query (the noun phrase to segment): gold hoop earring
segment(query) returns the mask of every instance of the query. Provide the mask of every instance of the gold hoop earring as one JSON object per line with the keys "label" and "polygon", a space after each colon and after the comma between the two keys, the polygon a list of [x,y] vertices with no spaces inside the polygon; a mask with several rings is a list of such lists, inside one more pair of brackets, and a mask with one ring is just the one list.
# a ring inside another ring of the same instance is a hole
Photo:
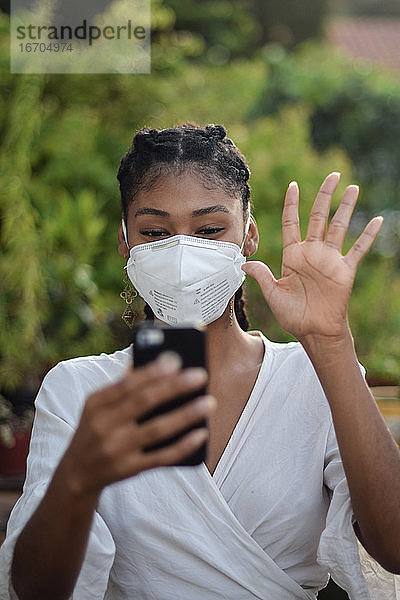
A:
{"label": "gold hoop earring", "polygon": [[230,307],[229,316],[230,326],[233,326],[234,308],[234,299],[232,298],[230,302]]}
{"label": "gold hoop earring", "polygon": [[125,309],[121,317],[128,327],[131,328],[133,327],[136,316],[136,314],[131,305],[138,294],[136,290],[133,288],[127,275],[126,275],[124,279],[125,286],[124,290],[120,293],[120,297],[125,301],[126,305]]}

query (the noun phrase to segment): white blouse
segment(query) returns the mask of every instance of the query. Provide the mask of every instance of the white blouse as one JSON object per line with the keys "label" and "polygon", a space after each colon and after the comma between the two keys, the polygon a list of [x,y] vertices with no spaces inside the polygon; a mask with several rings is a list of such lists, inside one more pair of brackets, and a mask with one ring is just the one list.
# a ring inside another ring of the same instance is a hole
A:
{"label": "white blouse", "polygon": [[[400,577],[388,573],[371,558],[357,541],[352,525],[354,518],[329,406],[311,363],[300,343],[279,344],[271,342],[260,332],[250,332],[263,338],[265,354],[254,388],[213,474],[202,464],[197,467],[167,467],[154,469],[106,487],[103,491],[93,523],[85,559],[73,596],[73,600],[242,600],[246,599],[312,600],[327,583],[329,575],[355,600],[400,600]],[[12,511],[5,541],[0,550],[0,600],[8,600],[14,596],[8,580],[14,545],[21,530],[43,496],[49,481],[77,426],[85,400],[89,394],[120,379],[131,360],[130,348],[113,353],[74,359],[59,363],[45,378],[36,401],[36,412],[23,494]]]}

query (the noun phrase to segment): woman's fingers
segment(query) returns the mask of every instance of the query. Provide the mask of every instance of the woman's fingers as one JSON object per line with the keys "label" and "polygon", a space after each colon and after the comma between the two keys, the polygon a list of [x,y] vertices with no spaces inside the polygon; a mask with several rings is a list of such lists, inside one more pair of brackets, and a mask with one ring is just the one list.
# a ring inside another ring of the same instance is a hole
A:
{"label": "woman's fingers", "polygon": [[290,245],[301,241],[298,212],[299,196],[299,189],[297,183],[293,181],[289,185],[286,193],[283,211],[282,214],[282,234],[283,250]]}
{"label": "woman's fingers", "polygon": [[208,439],[208,430],[204,428],[198,428],[183,436],[176,442],[162,449],[151,452],[142,454],[142,470],[148,469],[161,466],[167,466],[176,464],[188,456],[203,444]]}
{"label": "woman's fingers", "polygon": [[[171,464],[183,458],[186,445],[188,452],[207,438],[207,428],[197,426],[195,430],[205,430],[200,436],[193,435],[182,444],[180,443],[182,438],[187,438],[188,434],[183,434],[180,439],[165,446],[166,457],[163,449],[146,452],[146,448],[165,442],[194,426],[209,417],[216,407],[216,399],[211,396],[201,396],[176,409],[140,424],[133,421],[127,421],[110,431],[110,429],[104,430],[101,440],[97,445],[105,457],[102,461],[103,471],[107,460],[112,471],[111,479],[117,480],[133,475],[149,467],[163,464]],[[173,457],[172,462],[168,463],[169,456]]]}
{"label": "woman's fingers", "polygon": [[133,369],[132,365],[126,370],[122,379],[115,383],[92,394],[87,403],[93,398],[96,408],[109,405],[111,408],[117,402],[149,383],[155,382],[167,376],[178,372],[181,367],[181,361],[179,357],[176,353],[169,352],[163,354],[156,360],[144,366]]}
{"label": "woman's fingers", "polygon": [[[144,421],[140,419],[159,405],[178,396],[193,392],[203,386],[207,380],[206,370],[199,368],[192,368],[155,379],[150,383],[131,387],[129,382],[125,380],[125,395],[119,396],[110,403],[106,403],[101,395],[94,394],[87,400],[80,423],[68,452],[78,473],[77,477],[84,489],[101,489],[106,485],[136,474],[148,467],[145,448],[169,439],[195,425],[209,416],[216,401],[208,397],[201,397],[186,403],[181,407]],[[178,451],[185,447],[178,446],[166,457],[171,456],[171,463],[184,457]],[[127,374],[127,378],[134,380],[134,371]],[[194,440],[185,442],[193,449]],[[162,453],[161,460],[169,461]],[[102,391],[107,394],[107,389]]]}
{"label": "woman's fingers", "polygon": [[341,202],[337,210],[330,223],[325,241],[329,245],[341,251],[345,237],[357,199],[359,190],[358,186],[354,185],[351,185],[346,188]]}
{"label": "woman's fingers", "polygon": [[383,217],[377,216],[369,222],[362,233],[352,247],[344,257],[345,261],[352,270],[356,271],[359,264],[370,248],[375,240],[379,232],[383,222]]}
{"label": "woman's fingers", "polygon": [[[84,412],[87,418],[98,423],[100,427],[107,429],[124,426],[125,423],[140,421],[145,415],[161,405],[179,396],[194,392],[206,384],[208,376],[204,368],[189,368],[184,370],[169,374],[164,374],[154,378],[148,382],[141,382],[141,376],[139,380],[139,386],[136,370],[133,370],[125,376],[125,380],[122,385],[120,394],[115,395],[114,385],[104,389],[100,394],[93,394],[87,401]],[[106,393],[111,387],[112,401],[106,404],[101,395]]]}
{"label": "woman's fingers", "polygon": [[165,377],[148,385],[144,388],[135,390],[135,393],[125,398],[121,407],[124,411],[124,415],[128,418],[139,419],[152,410],[178,396],[181,396],[195,391],[206,384],[208,378],[207,373],[204,368],[189,368],[179,373]]}
{"label": "woman's fingers", "polygon": [[192,426],[197,424],[209,416],[216,406],[216,402],[213,396],[202,396],[176,409],[154,418],[138,426],[137,433],[137,439],[142,449],[167,440]]}
{"label": "woman's fingers", "polygon": [[324,241],[326,229],[332,196],[338,184],[340,177],[340,173],[334,172],[326,177],[320,188],[314,203],[310,216],[307,232],[306,241]]}
{"label": "woman's fingers", "polygon": [[276,279],[269,268],[266,264],[260,261],[249,261],[242,265],[242,270],[249,275],[255,279],[259,285],[267,302],[269,302],[271,295],[276,287],[277,280]]}

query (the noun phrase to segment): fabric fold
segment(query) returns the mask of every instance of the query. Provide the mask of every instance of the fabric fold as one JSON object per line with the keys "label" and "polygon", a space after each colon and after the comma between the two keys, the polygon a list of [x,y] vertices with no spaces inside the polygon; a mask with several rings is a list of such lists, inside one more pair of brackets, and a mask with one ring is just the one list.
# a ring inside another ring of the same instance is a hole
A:
{"label": "fabric fold", "polygon": [[400,596],[400,578],[386,571],[368,554],[356,537],[353,525],[355,519],[351,503],[348,485],[345,475],[332,421],[327,439],[326,464],[324,472],[324,482],[330,491],[331,498],[326,519],[326,525],[321,535],[317,556],[318,563],[327,567],[333,580],[348,593],[350,600],[398,600]]}
{"label": "fabric fold", "polygon": [[[140,589],[138,597],[171,600],[178,597],[196,600],[208,598],[229,598],[233,600],[256,598],[260,600],[275,598],[282,600],[315,600],[315,595],[305,590],[292,579],[272,560],[243,528],[230,509],[204,465],[194,468],[160,469],[147,473],[134,493],[133,502],[135,509],[130,528],[126,523],[122,525],[127,544],[132,550],[130,557],[116,550],[116,562],[119,566],[119,576],[124,581],[132,581],[135,573],[142,580],[131,590]],[[103,501],[108,507],[113,501],[123,506],[125,493],[123,484],[109,487]],[[99,509],[110,530],[114,530],[120,520],[108,510],[101,501]],[[115,590],[111,598],[123,599]],[[162,498],[158,495],[162,488],[165,492]]]}

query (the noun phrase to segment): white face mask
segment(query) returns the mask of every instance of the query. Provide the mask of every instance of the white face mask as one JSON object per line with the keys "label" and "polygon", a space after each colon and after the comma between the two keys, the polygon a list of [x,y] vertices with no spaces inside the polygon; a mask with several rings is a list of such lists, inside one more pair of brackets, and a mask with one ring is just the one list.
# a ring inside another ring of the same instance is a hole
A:
{"label": "white face mask", "polygon": [[[251,215],[250,210],[241,247],[233,243],[182,235],[178,235],[154,242],[145,243],[132,247],[126,267],[129,278],[138,292],[151,308],[157,318],[171,325],[179,325],[184,323],[201,324],[206,325],[218,319],[224,312],[230,299],[245,280],[245,274],[241,267],[246,261],[242,251],[249,228]],[[125,224],[122,220],[125,240],[128,246]]]}

